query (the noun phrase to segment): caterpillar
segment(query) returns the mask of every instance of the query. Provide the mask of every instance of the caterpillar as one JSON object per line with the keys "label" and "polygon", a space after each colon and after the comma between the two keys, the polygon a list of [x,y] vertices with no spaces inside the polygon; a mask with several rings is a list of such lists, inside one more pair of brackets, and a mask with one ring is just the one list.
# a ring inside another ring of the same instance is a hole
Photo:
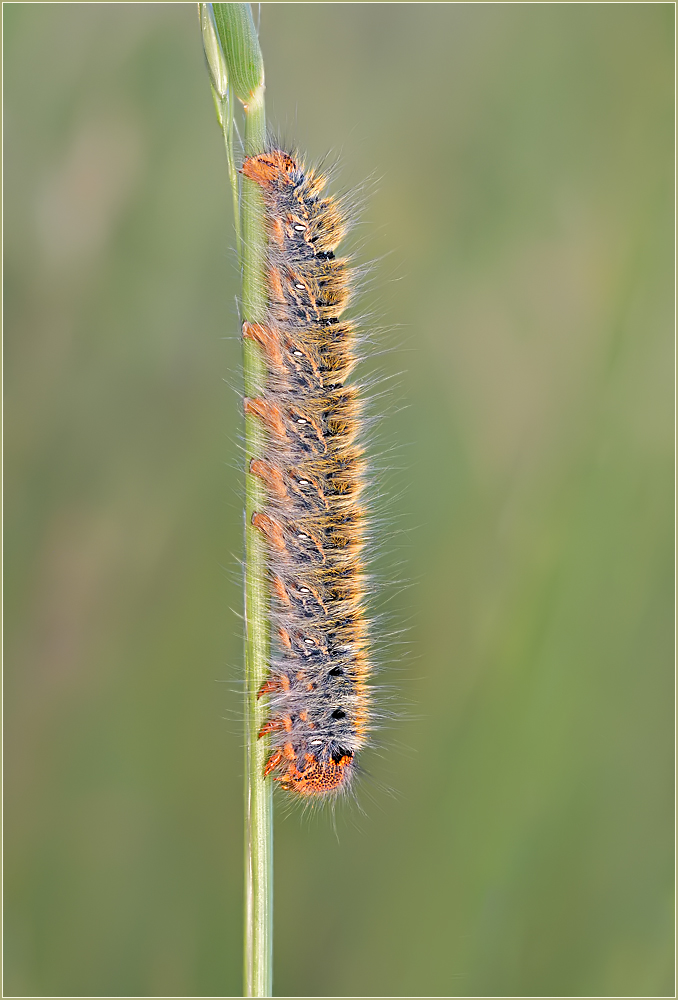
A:
{"label": "caterpillar", "polygon": [[242,173],[261,188],[267,228],[267,312],[264,322],[243,324],[243,336],[258,343],[268,371],[260,398],[244,398],[245,413],[262,420],[267,430],[266,454],[251,461],[250,471],[266,484],[266,507],[252,515],[252,524],[265,535],[268,547],[272,644],[268,675],[256,697],[268,697],[269,716],[257,736],[269,738],[270,753],[263,772],[284,789],[304,797],[330,797],[347,790],[356,772],[355,756],[366,742],[370,716],[368,625],[365,606],[366,579],[363,560],[367,520],[362,496],[366,477],[366,457],[359,438],[364,408],[357,385],[347,382],[356,364],[356,326],[341,317],[351,297],[353,271],[347,259],[334,255],[349,226],[342,203],[324,193],[328,178],[304,165],[300,158],[272,144],[262,153],[244,158]]}

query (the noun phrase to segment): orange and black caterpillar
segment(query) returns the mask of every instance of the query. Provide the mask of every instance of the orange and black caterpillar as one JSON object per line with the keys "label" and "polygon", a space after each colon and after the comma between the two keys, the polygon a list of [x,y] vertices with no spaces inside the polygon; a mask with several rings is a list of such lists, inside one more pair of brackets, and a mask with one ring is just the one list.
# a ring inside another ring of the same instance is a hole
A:
{"label": "orange and black caterpillar", "polygon": [[267,271],[268,309],[264,323],[243,323],[243,336],[258,342],[267,364],[266,386],[260,398],[245,398],[245,412],[262,420],[268,430],[266,455],[251,462],[250,471],[267,485],[267,504],[251,518],[268,542],[273,645],[269,676],[258,693],[269,698],[270,715],[258,736],[269,735],[272,751],[264,770],[284,788],[310,798],[345,791],[355,771],[355,756],[366,740],[369,717],[368,629],[365,612],[365,574],[362,555],[367,525],[361,500],[366,470],[364,452],[358,441],[362,408],[357,387],[346,383],[355,365],[355,326],[341,318],[351,294],[351,267],[334,252],[348,229],[344,211],[336,200],[323,194],[327,179],[279,148],[270,147],[262,154],[245,158],[241,171],[263,191],[268,239]]}

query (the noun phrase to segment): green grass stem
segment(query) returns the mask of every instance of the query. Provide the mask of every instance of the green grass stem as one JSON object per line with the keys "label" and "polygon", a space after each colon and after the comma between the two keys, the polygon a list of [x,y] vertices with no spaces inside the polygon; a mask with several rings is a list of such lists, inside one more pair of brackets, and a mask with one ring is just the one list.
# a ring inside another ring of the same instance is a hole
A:
{"label": "green grass stem", "polygon": [[[266,741],[256,739],[265,718],[265,708],[255,697],[267,675],[269,642],[267,559],[264,537],[252,526],[252,515],[263,507],[266,499],[263,483],[249,472],[251,459],[264,455],[267,436],[260,420],[249,415],[245,420],[245,590],[244,609],[245,631],[245,878],[244,917],[244,997],[270,997],[272,993],[272,912],[273,864],[272,785],[262,776],[267,752]],[[262,194],[257,185],[243,177],[240,195],[233,151],[233,94],[242,102],[245,115],[244,142],[247,156],[262,151],[265,143],[264,66],[249,3],[199,4],[202,28],[218,119],[224,135],[234,203],[235,224],[242,274],[242,319],[253,322],[265,320],[267,301],[265,266],[267,238]],[[247,397],[259,396],[264,388],[266,369],[260,348],[252,340],[243,341],[244,388]]]}

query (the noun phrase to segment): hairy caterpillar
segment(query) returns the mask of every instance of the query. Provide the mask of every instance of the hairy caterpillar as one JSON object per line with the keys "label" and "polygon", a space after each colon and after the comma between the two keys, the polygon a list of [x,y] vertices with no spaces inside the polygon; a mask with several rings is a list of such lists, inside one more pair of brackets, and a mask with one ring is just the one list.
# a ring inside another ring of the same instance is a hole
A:
{"label": "hairy caterpillar", "polygon": [[368,628],[365,611],[365,573],[362,559],[367,517],[361,501],[366,471],[364,453],[358,440],[362,408],[357,387],[346,383],[355,365],[355,325],[341,318],[351,294],[351,270],[347,260],[334,254],[348,227],[340,203],[323,194],[327,179],[274,145],[261,154],[245,158],[241,171],[263,191],[268,239],[267,273],[268,312],[264,323],[243,323],[243,336],[259,343],[267,365],[266,385],[260,398],[245,398],[245,412],[263,420],[269,434],[266,455],[251,462],[250,471],[267,485],[267,507],[253,514],[252,523],[266,536],[269,552],[270,599],[273,640],[269,676],[257,695],[269,697],[270,714],[258,736],[269,735],[271,751],[264,771],[284,788],[303,796],[327,796],[347,789],[355,770],[355,755],[365,743],[369,720],[369,689]]}

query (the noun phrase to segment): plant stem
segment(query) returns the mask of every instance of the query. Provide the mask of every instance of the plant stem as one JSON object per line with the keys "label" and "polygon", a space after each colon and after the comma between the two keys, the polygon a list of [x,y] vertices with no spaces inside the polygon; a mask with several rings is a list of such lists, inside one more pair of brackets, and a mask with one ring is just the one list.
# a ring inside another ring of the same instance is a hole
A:
{"label": "plant stem", "polygon": [[219,39],[211,3],[198,3],[198,10],[206,59],[211,80],[211,89],[218,121],[223,135],[227,159],[227,165],[233,201],[234,226],[236,234],[236,246],[239,269],[242,269],[242,257],[238,175],[233,152],[233,139],[234,119],[233,96],[230,92],[228,80],[228,68]]}
{"label": "plant stem", "polygon": [[[268,663],[268,604],[266,551],[263,536],[251,523],[253,514],[262,508],[266,500],[264,483],[249,472],[251,459],[264,454],[266,440],[263,425],[256,417],[247,416],[245,432],[246,477],[245,538],[245,659],[246,681],[246,759],[245,792],[246,799],[245,856],[245,997],[268,997],[272,995],[272,784],[263,777],[267,746],[256,737],[265,720],[265,708],[256,696],[267,675]],[[243,284],[242,305],[244,318],[251,322],[264,320],[266,311],[265,262],[266,240],[263,200],[258,185],[244,177],[242,194],[243,252]],[[260,348],[252,340],[243,341],[245,392],[249,397],[260,395],[263,388],[266,371]],[[245,121],[245,149],[247,154],[262,151],[265,139],[264,99],[258,109],[250,106]]]}
{"label": "plant stem", "polygon": [[[265,428],[256,417],[245,417],[245,525],[244,604],[245,637],[245,799],[244,997],[272,997],[272,913],[273,861],[272,786],[263,776],[268,741],[256,739],[267,713],[256,697],[267,675],[269,654],[269,614],[265,539],[252,525],[252,515],[263,508],[266,498],[263,483],[249,472],[251,460],[264,455],[266,440]],[[224,136],[234,200],[236,234],[242,271],[242,318],[252,323],[265,321],[267,305],[265,264],[267,243],[263,199],[258,185],[244,177],[238,213],[238,188],[233,153],[233,119],[232,92],[242,102],[245,114],[244,142],[246,156],[263,151],[265,142],[264,69],[249,3],[199,4],[204,43],[219,120]],[[244,386],[246,397],[260,396],[264,388],[266,369],[261,350],[253,340],[244,340],[243,345]]]}

